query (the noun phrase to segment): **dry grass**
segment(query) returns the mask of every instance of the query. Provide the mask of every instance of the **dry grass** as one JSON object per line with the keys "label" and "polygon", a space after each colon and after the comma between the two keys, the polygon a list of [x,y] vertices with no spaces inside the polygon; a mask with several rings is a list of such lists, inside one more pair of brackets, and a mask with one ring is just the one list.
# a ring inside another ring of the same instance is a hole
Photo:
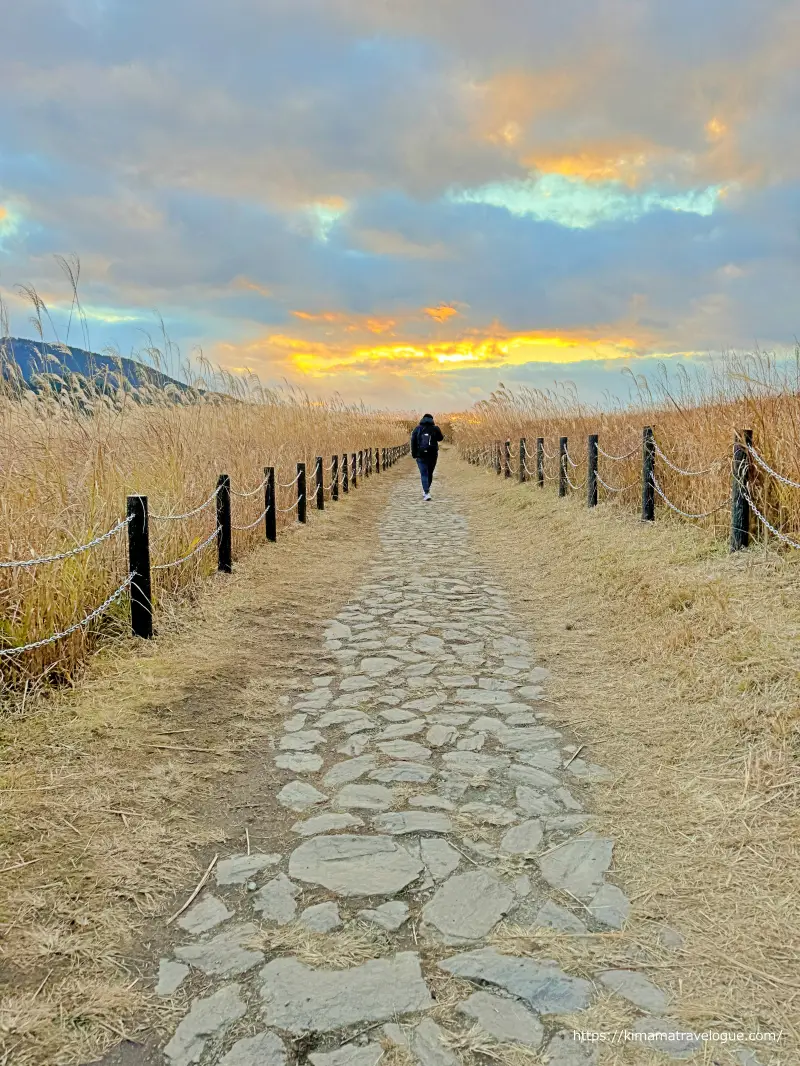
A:
{"label": "dry grass", "polygon": [[[153,515],[185,514],[211,495],[220,473],[230,474],[233,491],[248,491],[262,482],[264,466],[275,466],[277,482],[287,484],[295,478],[297,461],[305,461],[311,486],[316,455],[322,455],[327,467],[332,455],[392,445],[405,439],[405,429],[395,420],[336,403],[317,403],[302,397],[263,394],[260,402],[234,400],[212,403],[142,405],[129,398],[119,408],[100,404],[90,410],[58,400],[23,402],[4,396],[0,392],[0,560],[24,559],[66,551],[110,529],[125,515],[127,494],[146,494]],[[0,647],[13,647],[41,639],[80,620],[117,588],[128,572],[125,532],[89,551],[61,562],[25,569],[0,569]],[[55,644],[18,657],[0,659],[0,693],[47,680],[72,681],[100,636],[119,638],[127,632],[124,598],[87,631],[81,630]],[[153,565],[183,557],[210,535],[216,522],[213,506],[185,521],[151,521],[151,558]],[[216,568],[214,544],[183,565],[153,574],[157,625],[177,595],[193,589]],[[233,495],[233,524],[248,525],[264,510],[264,492],[260,491],[245,499]],[[233,531],[234,556],[239,559],[264,539],[263,523],[250,531]],[[289,508],[296,498],[296,488],[278,490],[277,508]],[[278,515],[281,527],[294,522],[293,513]]]}
{"label": "dry grass", "polygon": [[[599,457],[599,475],[610,487],[626,490],[615,494],[598,485],[599,497],[626,512],[637,514],[641,504],[642,429],[653,426],[657,444],[676,466],[689,471],[708,471],[701,477],[687,477],[673,471],[659,456],[655,459],[657,484],[674,504],[689,514],[715,513],[698,521],[716,536],[726,538],[729,533],[733,439],[737,432],[752,428],[754,446],[775,470],[800,482],[800,348],[791,360],[763,353],[730,357],[691,378],[685,372],[650,383],[632,378],[632,397],[628,403],[602,408],[581,403],[568,384],[553,392],[524,388],[513,391],[502,388],[466,412],[452,416],[455,437],[462,450],[473,449],[488,463],[492,443],[510,440],[513,472],[518,472],[519,439],[525,438],[530,457],[526,463],[532,475],[536,473],[536,438],[544,437],[546,483],[554,490],[559,476],[559,437],[568,437],[569,456],[577,464],[566,468],[574,487],[567,490],[585,499],[588,434],[599,434],[600,448],[614,456],[633,454],[622,462]],[[800,492],[770,477],[751,460],[750,490],[759,509],[773,525],[800,543]],[[656,495],[656,508],[664,518],[677,518]],[[770,539],[753,515],[752,532]]]}
{"label": "dry grass", "polygon": [[393,953],[395,949],[386,933],[374,927],[352,923],[342,929],[329,933],[315,933],[296,922],[275,930],[267,930],[264,934],[264,946],[269,952],[286,956],[292,956],[308,966],[329,969],[346,969]]}
{"label": "dry grass", "polygon": [[[624,937],[574,938],[536,932],[530,943],[581,972],[624,962],[642,968],[672,995],[674,1015],[697,1030],[784,1031],[779,1052],[759,1051],[761,1061],[785,1065],[800,1060],[800,978],[798,869],[800,865],[800,715],[799,578],[795,565],[755,549],[731,557],[709,532],[669,522],[649,527],[607,506],[588,512],[575,500],[560,500],[529,485],[516,486],[462,463],[449,462],[442,473],[470,523],[478,552],[505,584],[518,611],[531,620],[539,663],[552,669],[549,693],[555,712],[587,746],[587,757],[611,768],[614,783],[591,787],[599,824],[616,838],[615,873],[634,902],[634,917]],[[657,940],[664,923],[681,931],[684,947],[670,951]],[[609,1062],[650,1061],[612,1057]]]}
{"label": "dry grass", "polygon": [[165,933],[163,920],[183,902],[217,850],[244,850],[247,826],[253,849],[281,852],[287,845],[274,796],[287,776],[265,758],[266,741],[288,708],[279,703],[327,665],[318,653],[322,623],[337,613],[371,557],[379,550],[375,526],[397,471],[384,475],[271,547],[254,552],[228,577],[214,578],[200,590],[196,603],[165,623],[157,640],[145,649],[106,648],[92,660],[91,674],[77,690],[29,697],[25,714],[7,717],[0,731],[0,741],[15,757],[0,779],[0,845],[3,997],[0,1006],[0,1062],[22,1066],[58,1066],[90,1062],[142,1020],[157,1028],[166,1017],[164,1005],[153,1003],[147,989]]}

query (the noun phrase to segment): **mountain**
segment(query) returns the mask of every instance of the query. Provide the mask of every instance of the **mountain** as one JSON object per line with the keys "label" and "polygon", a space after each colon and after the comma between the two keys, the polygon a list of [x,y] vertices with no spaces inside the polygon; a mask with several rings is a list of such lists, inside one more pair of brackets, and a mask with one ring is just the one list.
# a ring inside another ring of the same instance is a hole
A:
{"label": "mountain", "polygon": [[79,348],[18,338],[0,339],[0,377],[6,381],[18,380],[20,375],[29,388],[38,392],[44,383],[58,391],[60,381],[67,385],[76,376],[84,383],[90,383],[99,391],[115,393],[119,388],[121,378],[130,389],[160,390],[174,393],[176,389],[188,396],[197,396],[197,390],[151,367],[129,358],[91,353]]}

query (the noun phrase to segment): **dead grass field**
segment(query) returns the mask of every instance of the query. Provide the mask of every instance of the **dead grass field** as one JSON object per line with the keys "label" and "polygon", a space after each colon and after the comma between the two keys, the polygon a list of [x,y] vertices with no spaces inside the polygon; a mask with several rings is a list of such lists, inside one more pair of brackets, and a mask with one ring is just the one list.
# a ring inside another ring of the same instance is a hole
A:
{"label": "dead grass field", "polygon": [[[280,707],[277,699],[320,671],[320,623],[340,610],[365,563],[378,549],[375,526],[399,467],[368,481],[321,516],[311,511],[307,528],[282,534],[276,546],[262,547],[240,564],[230,578],[215,577],[203,587],[197,603],[176,617],[160,619],[160,636],[151,646],[129,644],[101,653],[92,664],[90,677],[74,693],[30,698],[23,712],[4,718],[0,730],[4,766],[0,778],[0,980],[0,1062],[6,1066],[51,1066],[90,1062],[144,1020],[149,1027],[170,1020],[142,983],[139,962],[156,951],[165,918],[177,908],[225,840],[236,840],[244,850],[247,825],[271,823],[275,775],[263,742]],[[251,846],[269,851],[276,842],[251,828]]]}
{"label": "dead grass field", "polygon": [[[779,1047],[759,1051],[759,1062],[783,1066],[800,1062],[800,659],[800,573],[796,565],[760,548],[733,556],[708,532],[664,519],[647,528],[632,516],[603,505],[590,513],[579,499],[558,500],[554,491],[521,486],[457,460],[453,452],[444,469],[448,490],[468,517],[477,552],[505,586],[534,636],[537,662],[550,668],[553,712],[584,740],[592,757],[615,772],[614,784],[592,786],[601,826],[616,838],[615,871],[634,903],[634,917],[625,934],[582,939],[552,936],[547,953],[577,969],[637,961],[673,994],[674,1015],[697,1030],[784,1031]],[[599,1001],[589,1021],[606,1030],[626,1021],[625,1012]],[[605,1048],[602,1063],[650,1062],[650,1052]],[[658,938],[664,923],[683,934],[683,947],[670,950]],[[531,941],[506,928],[504,950],[530,951]],[[729,1050],[708,1046],[708,1062],[734,1062]]]}

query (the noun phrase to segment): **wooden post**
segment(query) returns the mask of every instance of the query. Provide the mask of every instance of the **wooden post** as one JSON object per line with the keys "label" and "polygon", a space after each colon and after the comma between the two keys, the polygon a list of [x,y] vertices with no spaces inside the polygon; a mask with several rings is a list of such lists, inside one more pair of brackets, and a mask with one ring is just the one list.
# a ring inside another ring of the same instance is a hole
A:
{"label": "wooden post", "polygon": [[537,437],[536,457],[537,479],[537,483],[540,488],[544,487],[545,480],[544,465],[544,437]]}
{"label": "wooden post", "polygon": [[750,505],[748,497],[750,474],[750,459],[748,447],[752,445],[753,431],[748,429],[735,434],[733,453],[732,476],[731,525],[730,548],[732,552],[748,547],[750,539]]}
{"label": "wooden post", "polygon": [[511,443],[510,439],[506,439],[504,446],[504,474],[505,478],[511,478]]}
{"label": "wooden post", "polygon": [[349,469],[348,462],[348,454],[344,452],[342,456],[341,473],[342,490],[343,494],[347,494],[349,490],[349,482],[348,473]]}
{"label": "wooden post", "polygon": [[501,454],[501,446],[500,441],[495,441],[495,469],[497,476],[501,475],[502,471]]}
{"label": "wooden post", "polygon": [[357,454],[352,452],[352,461],[351,484],[354,490],[357,486]]}
{"label": "wooden post", "polygon": [[231,508],[230,485],[230,477],[226,474],[220,474],[218,480],[218,491],[216,501],[216,507],[218,531],[218,571],[226,573],[232,573]]}
{"label": "wooden post", "polygon": [[567,463],[568,441],[568,437],[561,437],[559,440],[559,482],[558,493],[559,497],[565,497],[567,494]]}
{"label": "wooden post", "polygon": [[305,524],[307,520],[307,496],[306,473],[306,464],[303,462],[297,462],[297,516],[298,522]]}
{"label": "wooden post", "polygon": [[275,542],[277,539],[277,519],[275,485],[275,472],[274,467],[267,467],[265,470],[265,507],[266,511],[265,516],[265,534],[267,542]]}
{"label": "wooden post", "polygon": [[598,502],[598,484],[597,480],[598,464],[598,434],[593,434],[588,436],[587,477],[587,506],[591,508],[596,506]]}
{"label": "wooden post", "polygon": [[519,474],[518,479],[520,483],[525,483],[526,479],[526,442],[525,438],[520,438],[519,443]]}
{"label": "wooden post", "polygon": [[378,475],[381,471],[381,454],[380,450],[377,446],[375,449],[375,466],[376,472]]}
{"label": "wooden post", "polygon": [[358,464],[359,474],[362,478],[366,476],[364,468],[364,454],[363,450],[359,450],[358,455]]}
{"label": "wooden post", "polygon": [[338,501],[339,495],[339,478],[338,455],[332,456],[331,473],[331,501]]}
{"label": "wooden post", "polygon": [[643,521],[655,521],[655,490],[654,483],[655,461],[655,442],[652,427],[643,427],[642,479],[642,509],[641,516]]}
{"label": "wooden post", "polygon": [[129,573],[133,575],[130,590],[131,629],[134,635],[150,640],[153,634],[149,537],[148,501],[146,496],[131,495],[127,497],[128,535]]}
{"label": "wooden post", "polygon": [[325,495],[324,494],[324,483],[323,460],[322,456],[316,456],[315,476],[316,484],[316,504],[317,510],[324,510]]}

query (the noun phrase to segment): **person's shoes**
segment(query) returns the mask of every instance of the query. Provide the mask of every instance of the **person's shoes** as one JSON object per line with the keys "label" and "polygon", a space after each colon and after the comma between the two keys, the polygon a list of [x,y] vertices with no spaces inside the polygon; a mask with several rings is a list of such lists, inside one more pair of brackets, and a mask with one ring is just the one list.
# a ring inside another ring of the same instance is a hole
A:
{"label": "person's shoes", "polygon": [[431,501],[432,497],[430,493],[426,493],[423,497],[424,501]]}

